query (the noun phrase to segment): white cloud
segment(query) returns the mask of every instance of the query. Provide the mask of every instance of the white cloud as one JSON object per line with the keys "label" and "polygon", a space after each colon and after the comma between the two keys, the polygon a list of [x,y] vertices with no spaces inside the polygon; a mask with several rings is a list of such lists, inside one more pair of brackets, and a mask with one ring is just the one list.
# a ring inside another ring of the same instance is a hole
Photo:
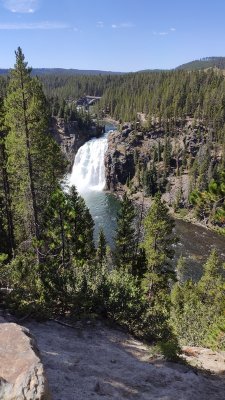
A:
{"label": "white cloud", "polygon": [[131,28],[135,26],[133,23],[129,22],[122,22],[124,23],[117,24],[113,24],[110,26],[114,29],[121,28]]}
{"label": "white cloud", "polygon": [[103,28],[104,26],[104,22],[102,21],[98,21],[96,24],[97,27],[99,28]]}
{"label": "white cloud", "polygon": [[165,36],[170,34],[171,33],[176,31],[176,30],[175,28],[171,28],[167,31],[155,31],[151,32],[154,34],[152,35],[161,36]]}
{"label": "white cloud", "polygon": [[14,13],[33,13],[38,9],[39,1],[40,0],[2,0],[4,7],[8,10]]}
{"label": "white cloud", "polygon": [[0,23],[0,30],[47,30],[60,29],[64,29],[69,28],[69,25],[62,23],[58,22],[54,22],[42,21],[44,22],[30,23]]}

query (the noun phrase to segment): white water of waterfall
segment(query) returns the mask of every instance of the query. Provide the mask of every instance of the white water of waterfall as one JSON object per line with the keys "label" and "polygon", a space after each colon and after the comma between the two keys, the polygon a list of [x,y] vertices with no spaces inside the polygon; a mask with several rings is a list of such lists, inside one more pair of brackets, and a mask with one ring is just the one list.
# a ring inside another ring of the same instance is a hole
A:
{"label": "white water of waterfall", "polygon": [[79,193],[82,193],[90,191],[103,191],[105,184],[105,179],[104,156],[107,149],[107,139],[108,133],[100,138],[94,138],[85,143],[82,147],[80,147],[75,157],[74,163],[72,171],[70,178],[70,185],[75,185]]}
{"label": "white water of waterfall", "polygon": [[108,243],[113,247],[113,238],[116,227],[116,217],[119,203],[116,197],[104,191],[105,180],[104,156],[107,149],[108,141],[107,139],[109,134],[115,130],[115,126],[109,123],[105,125],[106,134],[99,138],[94,138],[83,145],[78,151],[75,157],[73,168],[68,180],[69,185],[75,185],[79,194],[81,195],[90,211],[95,224],[94,237],[96,244],[98,239],[99,229],[103,228]]}

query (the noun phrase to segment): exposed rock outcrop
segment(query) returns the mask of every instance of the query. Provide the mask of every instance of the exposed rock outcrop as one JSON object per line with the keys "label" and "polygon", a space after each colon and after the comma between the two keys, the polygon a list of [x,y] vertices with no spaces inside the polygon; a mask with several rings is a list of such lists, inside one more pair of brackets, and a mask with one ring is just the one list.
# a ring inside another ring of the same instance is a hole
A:
{"label": "exposed rock outcrop", "polygon": [[115,192],[125,191],[131,180],[133,193],[143,189],[143,175],[154,164],[157,171],[157,177],[159,184],[163,180],[164,172],[164,150],[166,137],[168,137],[169,145],[169,164],[167,174],[167,188],[164,181],[162,184],[166,190],[163,198],[170,204],[174,203],[180,192],[182,192],[183,200],[187,202],[190,186],[190,179],[186,168],[187,162],[194,159],[199,152],[204,160],[205,143],[210,134],[209,130],[200,123],[188,118],[183,121],[178,121],[169,134],[167,134],[164,128],[158,123],[154,123],[149,130],[143,129],[138,125],[136,130],[129,124],[122,127],[121,131],[115,131],[108,137],[108,148],[105,157],[106,183],[106,189]]}
{"label": "exposed rock outcrop", "polygon": [[[39,348],[43,356],[43,362],[46,367],[53,398],[57,400],[119,400],[135,399],[142,400],[220,400],[224,398],[225,383],[224,378],[225,367],[224,356],[218,354],[211,355],[210,364],[205,358],[200,367],[210,369],[214,376],[204,373],[200,370],[194,369],[186,365],[178,364],[165,361],[160,354],[156,354],[155,348],[147,345],[120,330],[112,329],[97,321],[79,321],[72,323],[73,328],[51,321],[44,323],[31,322],[26,324],[32,333],[36,337]],[[193,362],[197,363],[199,352],[195,351],[196,356]],[[213,361],[220,356],[219,362]],[[191,353],[185,350],[187,356]]]}
{"label": "exposed rock outcrop", "polygon": [[29,332],[29,330],[14,323],[3,323],[1,320],[0,329],[0,400],[49,400],[51,399],[42,363],[39,356],[35,341]]}
{"label": "exposed rock outcrop", "polygon": [[78,125],[77,121],[71,121],[67,122],[62,118],[52,117],[51,132],[56,141],[60,146],[67,159],[69,163],[69,168],[70,170],[73,164],[74,158],[79,148],[87,141],[94,137],[99,136],[104,133],[104,126],[98,126],[93,124],[89,129],[80,129]]}
{"label": "exposed rock outcrop", "polygon": [[132,141],[128,140],[128,136],[124,136],[119,131],[115,131],[109,136],[108,143],[108,149],[105,156],[106,183],[106,189],[112,191],[112,192],[120,190],[122,186],[126,184],[128,178],[132,179],[135,173],[134,159],[133,155],[134,153],[134,149],[132,146]]}

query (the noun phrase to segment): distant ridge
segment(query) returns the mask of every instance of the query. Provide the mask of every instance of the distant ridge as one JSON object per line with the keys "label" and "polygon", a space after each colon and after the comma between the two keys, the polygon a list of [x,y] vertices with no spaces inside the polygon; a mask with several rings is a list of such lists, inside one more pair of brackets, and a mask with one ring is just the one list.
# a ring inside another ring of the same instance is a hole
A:
{"label": "distant ridge", "polygon": [[[32,68],[32,75],[38,76],[47,75],[61,75],[65,76],[66,75],[70,76],[77,75],[118,75],[132,73],[144,73],[159,72],[175,70],[185,70],[190,71],[206,69],[211,68],[216,68],[220,69],[225,70],[225,57],[213,57],[207,57],[185,63],[171,70],[167,69],[148,69],[136,71],[124,72],[120,72],[100,70],[87,70],[59,68]],[[0,69],[0,75],[7,75],[11,69]]]}
{"label": "distant ridge", "polygon": [[[74,69],[54,68],[32,68],[32,75],[39,75],[37,76],[46,75],[55,75],[76,75],[115,75],[122,74],[122,72],[105,71],[97,70],[84,70]],[[6,75],[9,73],[10,69],[0,69],[0,75]]]}
{"label": "distant ridge", "polygon": [[203,69],[212,68],[225,69],[225,57],[207,57],[201,59],[192,61],[181,65],[176,68],[178,70],[190,70],[188,71],[195,70],[199,70]]}
{"label": "distant ridge", "polygon": [[0,69],[0,75],[7,75],[9,71],[9,69]]}
{"label": "distant ridge", "polygon": [[147,69],[143,70],[139,70],[134,73],[147,73],[158,72],[162,72],[171,71],[168,69]]}

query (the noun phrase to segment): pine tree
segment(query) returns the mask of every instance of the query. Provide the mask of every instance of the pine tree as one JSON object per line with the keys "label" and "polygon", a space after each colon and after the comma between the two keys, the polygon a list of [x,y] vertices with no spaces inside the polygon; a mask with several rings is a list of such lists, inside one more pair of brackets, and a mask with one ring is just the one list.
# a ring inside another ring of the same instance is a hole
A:
{"label": "pine tree", "polygon": [[216,307],[218,314],[221,307],[225,307],[224,296],[224,278],[223,276],[224,272],[218,257],[217,250],[213,249],[203,267],[203,274],[198,284],[198,291],[201,298],[201,301],[208,305],[209,307],[216,303]]}
{"label": "pine tree", "polygon": [[170,168],[170,162],[172,149],[169,137],[165,136],[164,145],[163,157],[164,169],[164,173],[167,174],[169,172]]}
{"label": "pine tree", "polygon": [[[23,185],[23,205],[19,201],[17,209],[19,211],[19,207],[23,207],[24,215],[24,220],[30,235],[28,236],[35,238],[36,242],[38,242],[40,238],[36,195],[34,183],[34,171],[33,160],[31,154],[31,131],[30,126],[31,116],[28,109],[29,105],[32,101],[32,95],[30,69],[27,69],[27,65],[24,60],[24,57],[20,48],[17,49],[16,56],[16,63],[14,71],[12,72],[5,104],[6,106],[6,122],[10,130],[9,134],[6,140],[6,144],[8,153],[8,170],[14,180],[14,184],[16,185],[15,178],[19,179],[20,187]],[[29,198],[29,206],[26,199]],[[39,259],[38,250],[37,252],[37,258]],[[26,204],[26,209],[22,206]],[[25,176],[23,180],[22,175],[26,175]],[[18,169],[20,170],[18,175]],[[19,189],[17,185],[17,190]]]}
{"label": "pine tree", "polygon": [[143,246],[145,250],[147,262],[147,270],[143,283],[145,287],[148,306],[146,314],[146,323],[152,325],[156,336],[164,340],[168,340],[170,337],[174,339],[169,322],[170,314],[170,289],[171,281],[174,277],[174,273],[170,262],[174,252],[172,246],[175,242],[175,238],[173,232],[174,223],[172,219],[168,214],[168,210],[165,204],[161,201],[159,193],[155,198],[153,203],[149,210],[144,222],[145,232]]}
{"label": "pine tree", "polygon": [[147,277],[149,297],[154,296],[159,287],[168,288],[170,278],[173,278],[174,274],[171,265],[171,260],[174,254],[174,250],[172,246],[176,240],[173,230],[174,226],[174,220],[169,216],[167,207],[161,200],[159,193],[155,198],[155,199],[149,210],[144,222],[145,232],[143,246],[145,250],[148,265],[146,279]]}
{"label": "pine tree", "polygon": [[175,284],[173,288],[171,297],[172,301],[171,320],[174,327],[181,341],[186,344],[209,346],[224,348],[224,312],[225,308],[224,293],[224,267],[221,263],[215,250],[213,250],[209,256],[206,262],[203,266],[203,274],[200,280],[196,283],[189,280],[181,281]]}
{"label": "pine tree", "polygon": [[57,257],[58,262],[65,268],[70,268],[73,260],[83,262],[93,258],[95,251],[93,239],[93,230],[94,224],[91,216],[82,198],[78,194],[75,187],[71,186],[69,193],[65,193],[59,188],[56,189],[51,196],[50,201],[45,213],[45,234],[44,238],[47,245],[46,254],[48,248],[50,249],[49,256],[52,257]]}
{"label": "pine tree", "polygon": [[46,246],[45,253],[49,254],[50,258],[53,258],[55,263],[57,264],[57,268],[63,267],[65,269],[68,265],[71,259],[71,256],[69,242],[71,238],[71,228],[69,224],[69,219],[71,218],[72,210],[68,204],[66,196],[60,188],[57,188],[52,194],[47,208],[45,214],[44,240]]}
{"label": "pine tree", "polygon": [[101,266],[106,258],[107,246],[106,246],[107,244],[103,229],[101,228],[100,228],[98,241],[98,245],[96,253],[97,261],[98,261]]}
{"label": "pine tree", "polygon": [[150,168],[150,169],[145,171],[144,173],[143,180],[143,185],[145,190],[145,194],[148,196],[154,196],[157,192],[157,173],[154,163]]}
{"label": "pine tree", "polygon": [[71,231],[71,240],[72,252],[75,258],[82,260],[89,260],[93,258],[95,254],[95,249],[93,237],[94,229],[94,223],[92,217],[88,208],[85,203],[84,199],[80,196],[79,196],[75,186],[72,186],[67,196],[70,207],[72,211],[72,218],[70,219]]}
{"label": "pine tree", "polygon": [[5,101],[6,114],[5,119],[8,132],[5,142],[8,160],[7,161],[7,171],[12,194],[12,207],[15,230],[16,241],[17,245],[23,242],[31,249],[33,243],[36,250],[36,256],[39,263],[40,261],[40,253],[39,244],[41,237],[41,231],[43,211],[47,203],[51,193],[57,185],[57,181],[62,175],[65,164],[58,147],[48,133],[48,122],[47,103],[40,84],[37,79],[31,77],[31,69],[27,67],[21,48],[16,51],[16,62],[14,70],[12,70],[7,91],[7,95]]}
{"label": "pine tree", "polygon": [[115,264],[117,268],[128,268],[131,273],[132,269],[132,264],[134,263],[135,251],[135,230],[134,226],[135,214],[135,210],[131,200],[130,200],[125,193],[121,202],[120,209],[117,215],[117,226],[115,240],[115,245],[114,254]]}

